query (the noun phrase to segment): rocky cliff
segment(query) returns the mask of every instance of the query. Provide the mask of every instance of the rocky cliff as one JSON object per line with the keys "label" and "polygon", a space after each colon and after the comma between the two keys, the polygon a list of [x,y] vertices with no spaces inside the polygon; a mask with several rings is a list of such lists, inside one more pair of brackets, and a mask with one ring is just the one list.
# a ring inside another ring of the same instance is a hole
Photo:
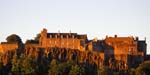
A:
{"label": "rocky cliff", "polygon": [[[50,62],[52,59],[56,59],[56,60],[64,62],[69,60],[73,60],[77,62],[78,63],[91,63],[95,64],[100,67],[103,66],[104,56],[104,54],[103,53],[88,51],[82,51],[73,49],[57,48],[49,48],[33,47],[24,47],[26,48],[22,49],[21,53],[25,54],[26,55],[32,55],[32,56],[36,58],[34,59],[42,59],[44,57],[48,59]],[[11,60],[14,54],[15,56],[15,54],[19,55],[18,52],[19,51],[21,50],[10,50],[6,52],[5,53],[0,55],[0,61],[5,65],[9,62],[11,62]]]}
{"label": "rocky cliff", "polygon": [[104,55],[103,53],[96,52],[86,51],[82,51],[74,49],[57,48],[48,48],[32,47],[26,47],[23,52],[25,54],[34,56],[36,58],[40,58],[45,57],[49,59],[50,62],[52,59],[56,59],[63,62],[70,60],[73,60],[77,62],[78,63],[93,63],[99,66],[99,67],[103,65]]}

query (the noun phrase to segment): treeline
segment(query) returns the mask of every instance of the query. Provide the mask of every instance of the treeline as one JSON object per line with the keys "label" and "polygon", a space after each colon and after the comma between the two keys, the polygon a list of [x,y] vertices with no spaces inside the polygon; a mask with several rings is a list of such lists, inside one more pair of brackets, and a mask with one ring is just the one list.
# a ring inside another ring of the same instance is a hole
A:
{"label": "treeline", "polygon": [[3,64],[1,61],[0,66],[0,75],[10,75],[8,74],[13,75],[89,75],[93,74],[91,75],[96,75],[98,74],[97,70],[97,66],[93,63],[78,63],[74,60],[60,61],[56,59],[50,59],[44,56],[43,57],[39,57],[37,58],[31,55],[27,55],[22,53],[20,56],[17,56],[17,54],[14,54],[10,62],[8,62],[6,66],[3,66]]}

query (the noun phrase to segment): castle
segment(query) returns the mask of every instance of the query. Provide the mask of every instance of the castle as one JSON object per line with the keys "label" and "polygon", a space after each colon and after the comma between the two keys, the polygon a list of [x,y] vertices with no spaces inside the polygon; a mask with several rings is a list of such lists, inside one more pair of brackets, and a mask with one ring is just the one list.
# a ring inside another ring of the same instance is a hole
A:
{"label": "castle", "polygon": [[45,29],[43,29],[41,33],[40,41],[39,42],[40,46],[45,47],[55,47],[64,48],[77,49],[83,51],[85,50],[85,45],[87,41],[87,35],[79,35],[76,33],[47,33],[47,30]]}
{"label": "castle", "polygon": [[45,47],[55,47],[71,49],[77,49],[81,51],[96,51],[102,53],[104,53],[105,56],[102,58],[106,61],[103,61],[107,64],[109,64],[109,59],[112,58],[113,58],[119,61],[122,61],[128,65],[132,66],[133,64],[138,63],[136,64],[143,62],[145,57],[146,57],[146,40],[139,40],[138,37],[135,38],[131,36],[129,37],[117,37],[117,35],[113,36],[115,37],[111,37],[105,36],[107,37],[103,40],[98,40],[96,39],[92,40],[88,40],[87,35],[80,35],[76,33],[59,33],[61,32],[55,33],[47,33],[47,30],[45,29],[44,28],[41,32],[41,37],[39,43],[40,46]]}
{"label": "castle", "polygon": [[[86,51],[90,51],[100,53],[103,55],[102,58],[105,65],[109,65],[108,64],[111,66],[113,59],[114,59],[123,63],[120,64],[123,64],[125,68],[126,66],[130,68],[131,66],[132,68],[134,64],[136,66],[139,64],[143,62],[145,57],[146,57],[146,49],[147,43],[146,45],[146,40],[139,40],[138,37],[135,38],[131,36],[129,37],[118,37],[116,34],[114,37],[110,37],[106,36],[107,37],[103,40],[94,39],[92,40],[88,40],[87,35],[85,34],[70,33],[59,33],[61,32],[55,33],[49,33],[46,31],[48,30],[44,28],[41,32],[40,35],[39,43],[35,44],[33,43],[29,44],[25,44],[25,47],[30,47],[35,46],[33,47],[48,48],[55,48],[53,47],[61,48],[72,49],[70,50],[76,49],[83,52]],[[4,53],[5,51],[17,49],[18,48],[18,44],[16,43],[9,43],[5,42],[7,43],[1,43],[0,46],[0,53]]]}

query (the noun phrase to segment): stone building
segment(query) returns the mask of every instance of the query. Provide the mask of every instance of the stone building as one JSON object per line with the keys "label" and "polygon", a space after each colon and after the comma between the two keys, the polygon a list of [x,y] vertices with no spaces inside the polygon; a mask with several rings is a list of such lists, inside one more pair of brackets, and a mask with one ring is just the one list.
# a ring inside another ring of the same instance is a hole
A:
{"label": "stone building", "polygon": [[114,59],[122,62],[126,65],[128,65],[128,67],[134,67],[138,66],[138,64],[143,62],[146,55],[146,40],[140,40],[136,37],[137,38],[131,37],[117,37],[117,35],[113,36],[115,37],[110,37],[106,36],[105,40],[104,40],[106,44],[107,44],[112,47],[113,47],[114,51],[113,49],[114,53],[113,51],[114,55],[113,53],[114,57]]}
{"label": "stone building", "polygon": [[0,47],[0,62],[3,62],[4,67],[6,65],[9,60],[10,62],[10,60],[12,57],[12,53],[15,53],[16,51],[19,47],[18,48],[18,43],[10,42],[12,43],[8,42],[1,42]]}
{"label": "stone building", "polygon": [[76,33],[47,33],[47,30],[45,29],[43,29],[41,33],[40,41],[39,42],[40,46],[45,47],[54,47],[72,49],[77,49],[83,51],[85,50],[86,46],[85,45],[87,41],[87,35],[80,35]]}
{"label": "stone building", "polygon": [[102,53],[104,53],[104,58],[102,59],[106,59],[103,61],[105,62],[107,66],[110,63],[108,63],[110,59],[114,59],[116,60],[124,63],[124,65],[129,65],[129,67],[135,63],[138,63],[136,64],[143,62],[146,55],[146,40],[140,40],[136,37],[137,38],[131,37],[117,37],[117,35],[113,36],[115,37],[111,37],[105,36],[107,37],[103,40],[99,40],[97,39],[89,40],[87,39],[87,35],[80,35],[76,33],[47,33],[47,30],[45,29],[43,29],[41,33],[41,37],[40,40],[39,45],[43,47],[55,47],[62,48],[77,49],[83,51],[89,50],[90,51],[94,51]]}
{"label": "stone building", "polygon": [[0,54],[2,54],[10,50],[14,50],[18,49],[18,43],[13,42],[9,43],[11,42],[1,42],[0,47]]}

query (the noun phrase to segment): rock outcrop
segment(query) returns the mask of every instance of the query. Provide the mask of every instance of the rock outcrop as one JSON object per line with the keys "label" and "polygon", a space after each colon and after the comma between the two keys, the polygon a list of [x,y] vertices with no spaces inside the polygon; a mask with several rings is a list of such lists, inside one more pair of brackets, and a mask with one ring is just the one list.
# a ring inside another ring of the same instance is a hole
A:
{"label": "rock outcrop", "polygon": [[71,49],[59,48],[48,48],[32,47],[26,47],[23,52],[25,53],[23,54],[31,55],[35,57],[36,58],[40,58],[45,57],[49,59],[50,62],[52,59],[56,59],[60,61],[64,62],[68,60],[73,60],[77,62],[78,63],[93,63],[100,67],[104,66],[103,65],[104,58],[104,54],[103,53],[88,51],[83,51]]}

